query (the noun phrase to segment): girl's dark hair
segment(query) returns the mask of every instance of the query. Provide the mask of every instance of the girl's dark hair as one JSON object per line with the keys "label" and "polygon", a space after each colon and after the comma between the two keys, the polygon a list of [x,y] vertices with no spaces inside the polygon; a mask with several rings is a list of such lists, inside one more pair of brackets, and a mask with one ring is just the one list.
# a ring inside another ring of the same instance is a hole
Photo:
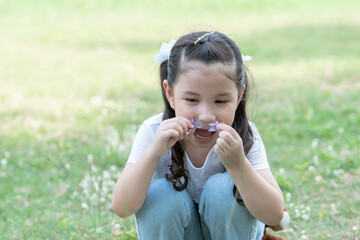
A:
{"label": "girl's dark hair", "polygon": [[[207,35],[199,41],[198,39],[209,32],[194,32],[183,36],[177,41],[171,51],[169,59],[160,65],[160,79],[162,94],[165,106],[163,120],[175,117],[175,112],[171,107],[167,99],[165,91],[163,87],[163,82],[166,78],[170,87],[173,87],[179,76],[185,70],[183,66],[186,61],[197,61],[208,64],[217,63],[230,64],[228,65],[236,64],[236,79],[234,79],[239,91],[241,91],[244,83],[246,87],[241,100],[236,110],[234,119],[232,126],[238,133],[242,139],[245,153],[247,154],[253,143],[253,137],[251,129],[249,125],[246,110],[246,103],[248,88],[248,78],[245,70],[241,52],[237,46],[232,40],[222,33],[216,32]],[[185,189],[189,180],[188,172],[184,167],[184,150],[182,145],[179,140],[171,149],[171,163],[169,166],[171,173],[166,174],[166,178],[173,181],[173,186],[176,190],[180,191]],[[238,196],[238,191],[234,185],[233,192],[239,203],[243,203]]]}

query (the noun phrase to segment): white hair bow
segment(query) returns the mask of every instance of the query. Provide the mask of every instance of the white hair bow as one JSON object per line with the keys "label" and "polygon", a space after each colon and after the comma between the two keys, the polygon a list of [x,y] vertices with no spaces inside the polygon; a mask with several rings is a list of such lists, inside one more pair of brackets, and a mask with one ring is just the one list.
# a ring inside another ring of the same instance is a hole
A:
{"label": "white hair bow", "polygon": [[252,60],[253,57],[248,55],[244,55],[246,56],[242,55],[242,60],[244,63],[244,65],[246,61],[248,61]]}
{"label": "white hair bow", "polygon": [[176,41],[177,40],[173,39],[168,43],[163,42],[161,46],[160,50],[158,54],[154,55],[154,59],[156,64],[159,65],[165,61],[169,59],[170,53],[171,50],[176,42]]}

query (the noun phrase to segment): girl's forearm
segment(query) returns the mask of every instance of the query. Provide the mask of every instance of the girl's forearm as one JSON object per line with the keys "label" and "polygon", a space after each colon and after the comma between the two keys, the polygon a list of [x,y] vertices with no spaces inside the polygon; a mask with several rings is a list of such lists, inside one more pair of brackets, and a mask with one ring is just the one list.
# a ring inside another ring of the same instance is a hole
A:
{"label": "girl's forearm", "polygon": [[280,191],[265,180],[251,165],[249,161],[245,159],[241,167],[232,169],[227,169],[237,188],[247,208],[252,215],[257,219],[262,222],[271,226],[278,224],[281,220],[283,215],[284,209],[284,203],[282,195]]}
{"label": "girl's forearm", "polygon": [[159,159],[158,157],[154,156],[148,147],[143,153],[136,164],[127,164],[124,169],[116,184],[113,192],[112,201],[112,206],[114,211],[118,216],[123,217],[127,217],[131,215],[141,208],[144,202],[157,164]]}

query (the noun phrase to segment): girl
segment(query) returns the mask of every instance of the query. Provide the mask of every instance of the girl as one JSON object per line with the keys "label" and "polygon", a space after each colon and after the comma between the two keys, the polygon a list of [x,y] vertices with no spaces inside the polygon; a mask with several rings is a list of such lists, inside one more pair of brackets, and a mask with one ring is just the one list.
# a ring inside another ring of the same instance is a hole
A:
{"label": "girl", "polygon": [[164,112],[144,121],[135,138],[128,161],[114,189],[112,202],[113,210],[122,218],[135,213],[137,231],[140,239],[195,239],[261,239],[265,224],[274,226],[279,223],[283,216],[284,203],[281,191],[270,170],[263,143],[254,124],[247,119],[246,108],[248,81],[241,52],[233,41],[220,32],[194,32],[181,37],[172,48],[175,39],[168,45],[163,45],[160,52],[155,58],[160,64],[160,77],[165,108]]}

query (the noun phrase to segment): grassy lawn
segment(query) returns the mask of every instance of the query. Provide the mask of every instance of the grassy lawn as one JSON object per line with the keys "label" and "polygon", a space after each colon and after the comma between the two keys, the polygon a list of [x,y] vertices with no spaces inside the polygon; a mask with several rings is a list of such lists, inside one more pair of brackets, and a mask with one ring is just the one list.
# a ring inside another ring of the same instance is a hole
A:
{"label": "grassy lawn", "polygon": [[249,109],[251,120],[256,123],[266,147],[271,168],[283,191],[292,220],[290,228],[278,234],[290,239],[360,239],[360,104],[360,30],[360,1],[310,1],[278,0],[243,1],[187,0],[179,1],[81,0],[16,0],[12,1],[0,0],[0,233],[0,239],[137,239],[133,218],[120,219],[110,210],[112,189],[127,159],[134,135],[144,119],[163,110],[158,80],[158,69],[152,58],[163,42],[195,30],[218,30],[228,35],[237,42],[243,53],[255,57],[247,65],[255,79]]}

